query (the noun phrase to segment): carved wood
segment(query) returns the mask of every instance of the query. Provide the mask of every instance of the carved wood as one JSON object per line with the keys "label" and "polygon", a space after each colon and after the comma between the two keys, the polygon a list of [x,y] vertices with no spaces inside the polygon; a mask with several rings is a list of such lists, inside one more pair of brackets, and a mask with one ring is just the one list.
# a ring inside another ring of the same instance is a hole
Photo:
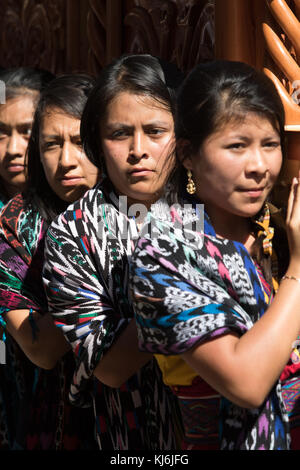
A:
{"label": "carved wood", "polygon": [[300,0],[289,1],[281,0],[264,0],[269,10],[269,14],[266,18],[263,24],[263,31],[267,49],[264,71],[273,80],[279,93],[285,109],[286,149],[288,159],[284,160],[280,178],[274,189],[274,194],[273,198],[276,205],[286,207],[292,178],[299,175],[300,165],[300,76],[300,69],[299,65],[300,53]]}
{"label": "carved wood", "polygon": [[299,14],[299,6],[300,2],[296,3],[298,9],[292,9],[293,3],[282,0],[265,0],[273,17],[269,18],[263,23],[263,28],[269,59],[264,69],[266,74],[273,80],[278,90],[284,105],[286,114],[286,126],[287,130],[300,130],[300,107],[293,99],[293,93],[300,88],[300,69],[299,65],[300,49],[300,23],[297,14]]}
{"label": "carved wood", "polygon": [[106,63],[106,0],[89,0],[89,9],[87,17],[87,32],[89,44],[88,61],[88,70],[95,75]]}
{"label": "carved wood", "polygon": [[41,1],[33,0],[25,0],[23,1],[6,1],[2,8],[0,40],[1,41],[0,58],[1,65],[6,67],[13,66],[27,65],[41,67],[53,71],[61,71],[64,67],[65,27],[65,4],[64,0]]}
{"label": "carved wood", "polygon": [[0,31],[0,63],[3,67],[26,65],[42,67],[55,72],[87,71],[97,75],[102,67],[123,52],[139,53],[151,53],[177,63],[184,70],[191,69],[195,63],[213,58],[214,54],[214,0],[36,0],[1,0]]}
{"label": "carved wood", "polygon": [[212,59],[214,55],[214,2],[205,0],[177,0],[160,1],[156,0],[135,0],[131,8],[127,8],[125,13],[123,38],[124,42],[124,51],[131,53],[150,53],[176,63],[182,70],[188,70],[201,61]]}

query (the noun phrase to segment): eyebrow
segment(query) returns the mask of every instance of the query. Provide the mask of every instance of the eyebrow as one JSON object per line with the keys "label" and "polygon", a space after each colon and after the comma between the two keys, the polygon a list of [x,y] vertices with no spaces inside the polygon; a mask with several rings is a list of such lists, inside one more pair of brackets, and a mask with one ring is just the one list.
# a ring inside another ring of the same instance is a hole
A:
{"label": "eyebrow", "polygon": [[[134,127],[134,126],[125,123],[119,122],[115,122],[117,123],[107,123],[105,126],[106,128],[111,129],[122,128],[126,128],[130,129]],[[169,126],[169,123],[166,121],[151,121],[146,123],[141,127],[160,126]]]}
{"label": "eyebrow", "polygon": [[[229,138],[234,139],[239,139],[245,141],[251,140],[251,137],[250,137],[243,135],[238,135],[234,134],[230,136],[229,137]],[[280,137],[279,132],[278,134],[275,130],[274,133],[270,133],[270,134],[264,137],[263,136],[263,140],[271,139],[276,137]]]}
{"label": "eyebrow", "polygon": [[[56,134],[41,134],[41,138],[44,139],[61,139],[62,137],[60,133]],[[75,138],[80,137],[80,133],[76,133],[78,134],[71,134],[71,138]]]}
{"label": "eyebrow", "polygon": [[[31,126],[33,122],[33,120],[29,120],[17,124],[15,127],[18,128],[27,126]],[[6,129],[11,129],[13,126],[10,125],[0,121],[0,127]]]}

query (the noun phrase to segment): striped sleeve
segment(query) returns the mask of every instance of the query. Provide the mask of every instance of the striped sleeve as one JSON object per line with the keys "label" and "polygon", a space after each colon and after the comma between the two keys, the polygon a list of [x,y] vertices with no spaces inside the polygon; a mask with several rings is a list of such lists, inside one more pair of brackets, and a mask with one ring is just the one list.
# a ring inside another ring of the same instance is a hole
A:
{"label": "striped sleeve", "polygon": [[61,328],[67,340],[71,345],[77,360],[74,382],[71,392],[75,401],[78,393],[86,388],[86,383],[103,355],[111,345],[117,335],[128,322],[120,316],[116,310],[99,263],[94,261],[96,257],[105,261],[106,251],[103,237],[99,237],[99,228],[96,222],[90,219],[88,223],[82,222],[93,215],[84,213],[79,202],[55,220],[48,230],[45,248],[45,260],[43,276],[49,306],[49,310],[52,314],[56,325]]}

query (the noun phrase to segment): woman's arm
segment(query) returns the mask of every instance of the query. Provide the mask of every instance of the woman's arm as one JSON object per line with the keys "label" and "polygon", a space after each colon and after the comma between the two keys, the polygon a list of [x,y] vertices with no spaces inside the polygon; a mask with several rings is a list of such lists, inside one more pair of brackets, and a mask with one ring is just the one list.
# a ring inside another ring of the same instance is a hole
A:
{"label": "woman's arm", "polygon": [[143,366],[152,358],[152,354],[141,352],[138,348],[137,329],[134,319],[129,324],[120,335],[110,348],[104,355],[94,370],[94,375],[102,382],[111,387],[119,387]]}
{"label": "woman's arm", "polygon": [[246,333],[242,337],[232,334],[227,334],[221,337],[196,346],[190,351],[183,354],[183,358],[202,378],[223,395],[237,405],[248,408],[258,408],[263,402],[288,361],[292,350],[292,344],[296,339],[300,330],[300,284],[294,281],[283,281],[272,304],[258,322]]}
{"label": "woman's arm", "polygon": [[6,328],[7,332],[14,338],[26,355],[33,363],[42,368],[47,369],[51,369],[55,366],[57,362],[70,348],[61,331],[55,325],[53,321],[52,316],[48,313],[42,315],[34,311],[32,315],[35,326],[37,330],[35,340],[33,337],[33,332],[31,323],[29,317],[29,310],[12,310],[5,313]]}
{"label": "woman's arm", "polygon": [[[278,378],[289,359],[293,346],[293,342],[297,339],[300,329],[300,283],[292,279],[285,279],[281,284],[271,305],[264,314],[249,331],[239,338],[235,334],[230,334],[195,347],[183,355],[184,359],[214,388],[233,402],[244,407],[257,407],[262,404],[270,390]],[[287,232],[291,256],[291,260],[286,275],[300,279],[300,188],[299,179],[294,178],[289,198],[287,212]]]}
{"label": "woman's arm", "polygon": [[[125,298],[122,305],[122,295],[117,297],[116,292],[119,286],[110,283],[113,279],[109,269],[116,268],[117,262],[111,261],[112,255],[109,240],[105,231],[105,224],[93,214],[95,218],[88,224],[81,226],[83,218],[74,220],[75,210],[65,212],[64,218],[60,217],[50,226],[47,237],[43,278],[50,312],[54,318],[54,322],[60,326],[76,357],[77,369],[75,373],[78,387],[86,381],[88,377],[94,375],[102,382],[114,387],[118,387],[152,357],[138,350],[136,328],[130,316],[133,315],[129,302]],[[92,207],[99,207],[98,200],[89,204],[88,208],[80,206],[88,201],[82,200],[76,204],[76,210],[90,214]],[[84,250],[88,242],[88,250]],[[127,257],[125,252],[122,257]]]}
{"label": "woman's arm", "polygon": [[[255,298],[249,276],[243,266],[242,257],[236,252],[233,265],[228,257],[226,264],[221,266],[226,275],[226,281],[233,275],[239,280],[243,278],[243,286],[238,282],[234,285],[228,284],[233,293],[229,295],[226,285],[221,277],[215,277],[218,270],[218,262],[222,263],[223,246],[217,243],[208,248],[210,241],[204,242],[198,258],[205,263],[209,258],[215,281],[203,274],[197,262],[197,257],[187,242],[168,244],[167,240],[163,238],[163,254],[158,241],[153,249],[151,238],[146,236],[138,245],[138,249],[133,258],[133,295],[142,347],[145,350],[170,354],[181,354],[185,361],[205,380],[215,389],[236,404],[243,407],[256,408],[263,403],[287,363],[300,330],[300,283],[292,279],[283,280],[271,305],[254,325],[248,313],[242,308],[243,304],[249,311],[259,311],[252,307]],[[287,232],[291,257],[286,276],[300,278],[300,186],[298,180],[294,180],[288,204],[287,219]],[[218,254],[218,246],[221,251],[215,261],[213,250]],[[175,257],[173,246],[177,247]],[[239,305],[237,298],[243,299]],[[204,263],[204,271],[208,267]]]}

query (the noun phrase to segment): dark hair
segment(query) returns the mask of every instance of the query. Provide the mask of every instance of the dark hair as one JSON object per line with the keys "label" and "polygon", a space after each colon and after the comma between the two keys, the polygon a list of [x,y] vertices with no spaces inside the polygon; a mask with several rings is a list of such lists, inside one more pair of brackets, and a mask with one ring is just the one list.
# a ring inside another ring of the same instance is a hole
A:
{"label": "dark hair", "polygon": [[265,74],[244,63],[220,60],[197,65],[187,77],[178,92],[178,101],[176,125],[175,131],[177,139],[183,138],[190,142],[192,150],[197,151],[205,139],[223,125],[232,120],[242,121],[247,113],[252,112],[268,119],[280,135],[282,147],[284,143],[284,125],[285,119],[283,106],[274,84]]}
{"label": "dark hair", "polygon": [[5,83],[5,89],[6,101],[25,94],[28,94],[28,92],[41,92],[44,87],[52,80],[56,77],[50,72],[42,69],[26,67],[20,67],[18,68],[5,69],[0,71],[0,80]]}
{"label": "dark hair", "polygon": [[[39,94],[55,76],[51,73],[45,70],[33,68],[21,67],[17,68],[5,69],[0,70],[0,81],[4,82],[5,86],[5,101],[30,94],[33,100],[34,105],[36,105],[39,98]],[[9,199],[5,186],[5,182],[0,179],[1,185],[1,191],[2,195]],[[4,104],[0,104],[0,106],[5,106],[5,102]]]}
{"label": "dark hair", "polygon": [[[273,127],[278,130],[280,137],[282,150],[284,155],[284,131],[285,117],[283,105],[274,84],[266,75],[246,64],[238,62],[218,60],[196,66],[186,78],[178,93],[178,103],[175,130],[177,140],[184,139],[188,141],[187,152],[197,152],[206,138],[227,123],[231,121],[242,122],[248,113],[254,113],[269,120]],[[265,256],[262,247],[263,236],[256,240],[251,250],[251,254],[261,265],[267,280],[271,282],[271,258]],[[179,161],[175,180],[178,190],[186,186],[186,182],[182,183],[182,174],[186,176],[186,171],[182,171],[182,165]]]}
{"label": "dark hair", "polygon": [[68,203],[59,198],[50,187],[44,172],[40,159],[40,147],[39,143],[40,133],[40,129],[42,125],[45,112],[50,109],[62,111],[62,112],[75,118],[80,119],[89,94],[94,85],[94,79],[86,74],[70,74],[63,75],[53,80],[41,94],[35,113],[31,136],[29,142],[27,151],[28,163],[28,190],[25,194],[26,202],[32,204],[37,207],[42,217],[48,220],[52,220],[67,207]]}
{"label": "dark hair", "polygon": [[174,64],[164,62],[160,59],[147,54],[141,54],[139,55],[125,55],[115,60],[101,72],[95,87],[89,97],[81,121],[81,137],[86,155],[94,165],[103,170],[105,169],[104,160],[102,154],[100,136],[100,124],[104,118],[109,104],[120,92],[128,92],[139,95],[145,95],[155,100],[161,105],[168,108],[175,117],[176,103],[176,91],[182,80],[182,74]]}

